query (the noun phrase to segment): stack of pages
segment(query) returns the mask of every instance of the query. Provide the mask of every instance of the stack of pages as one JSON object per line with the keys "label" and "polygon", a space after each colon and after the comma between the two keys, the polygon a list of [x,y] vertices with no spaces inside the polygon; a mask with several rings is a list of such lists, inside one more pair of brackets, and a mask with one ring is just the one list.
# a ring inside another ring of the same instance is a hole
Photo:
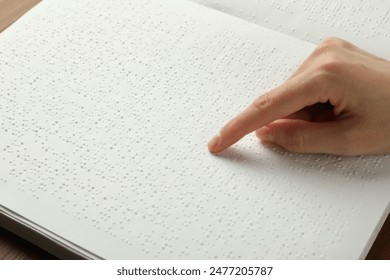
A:
{"label": "stack of pages", "polygon": [[209,153],[205,144],[220,128],[259,95],[283,82],[310,53],[322,39],[330,35],[342,37],[378,55],[390,58],[390,3],[383,1],[301,1],[254,1],[100,0],[45,0],[0,35],[0,224],[62,258],[149,259],[357,259],[365,257],[389,212],[390,190],[390,156],[339,157],[327,155],[293,154],[277,148],[263,146],[252,133],[217,157]]}

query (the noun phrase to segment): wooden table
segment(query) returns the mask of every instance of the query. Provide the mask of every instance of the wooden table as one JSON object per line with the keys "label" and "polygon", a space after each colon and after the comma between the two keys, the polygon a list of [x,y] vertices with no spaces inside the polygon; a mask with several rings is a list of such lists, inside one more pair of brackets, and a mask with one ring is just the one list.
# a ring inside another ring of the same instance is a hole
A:
{"label": "wooden table", "polygon": [[[0,259],[54,259],[56,258],[39,248],[28,242],[5,230],[0,227]],[[0,32],[4,30],[21,16],[35,5],[42,0],[0,0]],[[390,259],[390,214],[370,251],[366,259]]]}

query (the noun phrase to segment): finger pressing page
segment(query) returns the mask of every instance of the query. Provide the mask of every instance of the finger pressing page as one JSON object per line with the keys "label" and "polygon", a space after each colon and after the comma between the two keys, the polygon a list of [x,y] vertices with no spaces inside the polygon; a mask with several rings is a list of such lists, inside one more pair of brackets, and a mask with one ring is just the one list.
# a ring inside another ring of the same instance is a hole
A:
{"label": "finger pressing page", "polygon": [[256,130],[264,126],[277,119],[283,118],[294,113],[307,106],[316,103],[316,101],[313,96],[307,93],[312,89],[309,88],[310,84],[301,79],[297,78],[289,81],[259,97],[242,112],[231,120],[221,129],[220,134],[213,138],[208,145],[210,151],[214,153],[221,152],[239,140],[247,134]]}

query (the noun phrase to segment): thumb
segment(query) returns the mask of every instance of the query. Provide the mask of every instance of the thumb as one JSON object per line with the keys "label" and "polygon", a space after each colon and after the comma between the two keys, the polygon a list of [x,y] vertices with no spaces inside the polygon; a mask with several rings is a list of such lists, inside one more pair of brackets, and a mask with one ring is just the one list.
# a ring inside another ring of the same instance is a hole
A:
{"label": "thumb", "polygon": [[283,119],[272,122],[272,123],[257,130],[256,134],[258,138],[265,142],[272,143],[281,146],[287,150],[292,152],[305,153],[325,153],[341,155],[354,155],[358,153],[353,144],[348,141],[350,133],[350,126],[347,120],[340,120],[325,122],[312,122],[296,119]]}

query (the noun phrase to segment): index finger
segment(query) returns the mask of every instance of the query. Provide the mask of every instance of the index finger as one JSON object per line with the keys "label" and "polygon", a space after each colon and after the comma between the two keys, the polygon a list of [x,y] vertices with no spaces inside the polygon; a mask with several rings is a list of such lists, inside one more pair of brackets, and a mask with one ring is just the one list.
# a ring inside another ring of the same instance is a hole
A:
{"label": "index finger", "polygon": [[279,119],[289,115],[307,106],[314,104],[318,102],[318,96],[310,88],[308,84],[306,84],[299,79],[293,79],[286,82],[280,86],[262,95],[256,99],[242,112],[230,121],[221,129],[220,134],[212,139],[208,144],[210,152],[215,153],[219,153],[238,141],[247,134],[256,130],[268,124],[277,119]]}

